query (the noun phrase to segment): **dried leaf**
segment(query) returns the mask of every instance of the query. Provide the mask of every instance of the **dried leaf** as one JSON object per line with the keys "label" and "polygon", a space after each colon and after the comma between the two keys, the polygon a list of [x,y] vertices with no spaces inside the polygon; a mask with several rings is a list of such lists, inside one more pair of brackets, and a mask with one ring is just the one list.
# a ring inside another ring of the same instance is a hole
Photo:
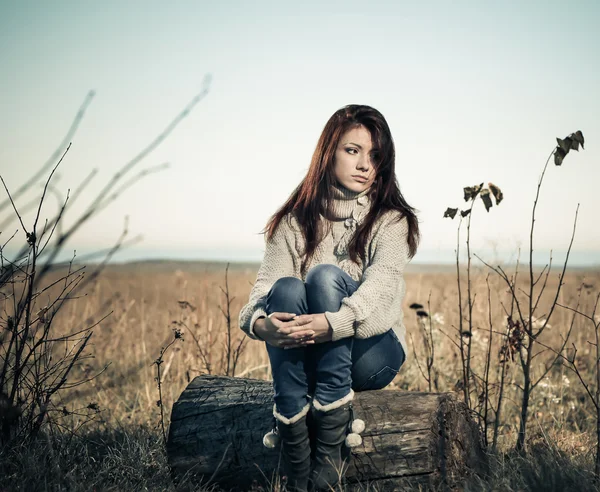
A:
{"label": "dried leaf", "polygon": [[554,159],[555,165],[559,166],[562,164],[563,160],[566,155],[566,152],[560,147],[556,147],[554,155]]}
{"label": "dried leaf", "polygon": [[419,318],[428,317],[428,313],[427,312],[423,310],[420,310],[416,312],[416,313]]}
{"label": "dried leaf", "polygon": [[573,134],[572,135],[573,140],[577,141],[581,146],[583,150],[584,148],[584,137],[581,131],[578,131]]}
{"label": "dried leaf", "polygon": [[483,185],[483,183],[479,184],[481,185],[477,185],[470,187],[465,187],[464,190],[464,197],[465,201],[474,200],[477,196],[481,189]]}
{"label": "dried leaf", "polygon": [[492,183],[488,183],[489,190],[490,190],[494,197],[497,205],[503,200],[503,194],[500,188]]}
{"label": "dried leaf", "polygon": [[556,138],[557,141],[559,146],[563,151],[564,149],[565,154],[568,153],[571,147],[572,139],[568,137],[567,137],[563,140],[559,139],[561,138]]}
{"label": "dried leaf", "polygon": [[413,303],[408,307],[411,309],[415,309],[415,310],[419,309],[423,309],[423,305],[422,305],[418,303]]}
{"label": "dried leaf", "polygon": [[480,196],[483,202],[487,212],[489,212],[489,210],[492,206],[492,201],[490,197],[490,193],[489,189],[485,188],[480,192]]}
{"label": "dried leaf", "polygon": [[574,150],[579,151],[579,142],[577,140],[573,139],[572,138],[571,145],[571,149]]}
{"label": "dried leaf", "polygon": [[458,208],[447,208],[445,212],[444,213],[443,218],[449,217],[453,220],[458,210]]}
{"label": "dried leaf", "polygon": [[471,209],[466,209],[468,210],[463,210],[461,211],[461,215],[462,217],[466,217],[471,211]]}

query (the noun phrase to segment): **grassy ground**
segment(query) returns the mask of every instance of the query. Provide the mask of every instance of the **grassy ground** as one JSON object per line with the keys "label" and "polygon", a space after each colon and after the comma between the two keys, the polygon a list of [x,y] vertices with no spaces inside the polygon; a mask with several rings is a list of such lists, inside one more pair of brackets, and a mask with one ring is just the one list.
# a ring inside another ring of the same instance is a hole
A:
{"label": "grassy ground", "polygon": [[[76,437],[63,435],[53,440],[53,444],[39,443],[33,448],[20,450],[13,456],[0,483],[0,490],[11,491],[34,491],[38,490],[71,491],[109,490],[120,491],[160,490],[179,491],[197,490],[208,491],[218,491],[218,487],[207,485],[199,487],[185,480],[177,485],[173,484],[165,456],[162,438],[157,430],[152,428],[129,425],[123,428],[108,430],[88,430]],[[475,477],[467,483],[464,490],[471,491],[598,491],[592,472],[592,457],[580,448],[591,445],[585,436],[578,436],[576,446],[567,446],[558,444],[563,435],[551,433],[543,437],[539,435],[529,439],[529,455],[525,458],[513,452],[501,453],[490,457],[491,475],[486,477]],[[343,490],[377,491],[377,485],[365,483]],[[278,484],[272,485],[267,480],[262,484],[257,484],[256,490],[279,490]]]}
{"label": "grassy ground", "polygon": [[[67,303],[56,326],[66,329],[96,320],[112,311],[111,315],[95,328],[89,352],[94,355],[77,368],[77,377],[89,376],[109,365],[98,378],[63,395],[56,407],[68,410],[61,427],[49,429],[46,439],[29,448],[16,450],[13,455],[4,457],[4,472],[0,479],[0,490],[189,490],[194,486],[184,481],[177,488],[172,484],[164,449],[154,361],[173,336],[173,327],[182,330],[184,341],[178,340],[165,354],[161,365],[166,426],[172,404],[192,378],[203,373],[223,374],[227,368],[226,321],[221,309],[226,310],[224,265],[160,263],[111,267],[89,290],[87,296]],[[595,409],[572,372],[556,363],[532,395],[527,456],[523,458],[512,451],[517,434],[520,372],[516,362],[509,364],[509,381],[497,455],[491,457],[492,476],[472,480],[465,490],[597,490],[592,474],[595,444]],[[428,390],[428,386],[415,361],[424,362],[422,327],[409,305],[415,302],[422,303],[432,316],[438,391],[455,391],[460,378],[460,362],[454,343],[459,318],[456,277],[452,271],[411,268],[406,275],[405,321],[409,349],[408,360],[389,389]],[[477,293],[474,311],[474,367],[482,372],[489,335],[486,270],[474,272],[473,288]],[[567,276],[559,301],[572,306],[580,294],[580,310],[589,311],[600,286],[600,271],[575,271]],[[236,317],[248,297],[257,267],[243,264],[229,269],[228,282],[231,301],[233,343],[241,339]],[[500,337],[505,321],[502,306],[510,305],[510,295],[497,277],[490,276],[491,296],[493,379],[498,376]],[[268,360],[263,345],[249,340],[236,368],[236,375],[269,380]],[[593,340],[591,324],[578,317],[574,321],[573,339],[582,358],[581,371],[592,382],[595,356],[588,341]],[[556,347],[571,322],[571,314],[562,308],[555,312],[542,341]],[[552,355],[548,350],[536,358],[534,375],[539,376]],[[88,407],[101,409],[89,424],[75,410]],[[550,292],[558,283],[554,271],[547,280]],[[361,484],[361,490],[377,490],[369,484]],[[579,290],[583,279],[589,287]],[[550,302],[550,293],[541,304]]]}

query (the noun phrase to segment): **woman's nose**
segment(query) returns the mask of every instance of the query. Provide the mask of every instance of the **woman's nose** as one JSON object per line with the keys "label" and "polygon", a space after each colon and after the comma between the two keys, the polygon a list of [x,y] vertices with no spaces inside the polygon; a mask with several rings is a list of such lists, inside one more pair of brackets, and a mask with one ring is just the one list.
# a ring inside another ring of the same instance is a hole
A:
{"label": "woman's nose", "polygon": [[370,157],[368,156],[363,156],[362,158],[358,160],[357,168],[360,170],[367,171],[371,168],[371,164]]}

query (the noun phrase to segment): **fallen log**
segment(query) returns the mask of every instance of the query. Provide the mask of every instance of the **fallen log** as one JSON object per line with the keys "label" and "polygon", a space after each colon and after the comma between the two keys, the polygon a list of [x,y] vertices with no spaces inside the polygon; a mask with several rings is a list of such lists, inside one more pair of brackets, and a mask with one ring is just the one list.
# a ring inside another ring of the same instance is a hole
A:
{"label": "fallen log", "polygon": [[[357,393],[354,400],[355,416],[365,421],[367,429],[362,433],[363,444],[353,450],[346,478],[347,483],[358,482],[376,484],[379,490],[397,490],[402,487],[418,485],[436,487],[445,485],[451,488],[461,485],[470,474],[485,471],[486,465],[478,427],[469,417],[465,405],[459,401],[454,393],[430,393],[381,390]],[[245,490],[254,485],[267,486],[275,480],[281,464],[280,449],[271,450],[262,446],[262,438],[272,427],[272,384],[265,381],[215,376],[198,376],[189,384],[173,407],[167,447],[168,460],[175,477],[190,475],[231,490]]]}

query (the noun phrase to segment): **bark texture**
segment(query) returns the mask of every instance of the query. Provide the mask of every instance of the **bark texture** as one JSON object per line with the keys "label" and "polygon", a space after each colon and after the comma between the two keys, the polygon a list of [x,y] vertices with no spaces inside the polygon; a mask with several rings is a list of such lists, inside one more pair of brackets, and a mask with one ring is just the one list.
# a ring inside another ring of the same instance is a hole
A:
{"label": "bark texture", "polygon": [[[471,472],[485,472],[486,463],[477,426],[469,417],[465,405],[458,401],[454,393],[422,393],[380,390],[356,394],[354,401],[355,417],[365,420],[366,428],[362,435],[364,444],[354,449],[346,478],[347,483],[359,482],[377,485],[378,490],[395,490],[410,485],[460,487]],[[279,449],[269,450],[262,445],[262,438],[273,426],[273,390],[270,382],[257,380],[216,376],[198,376],[190,383],[173,407],[167,448],[168,458],[176,478],[190,473],[204,482],[216,483],[226,489],[244,490],[255,484],[265,486],[275,482],[281,459]]]}

